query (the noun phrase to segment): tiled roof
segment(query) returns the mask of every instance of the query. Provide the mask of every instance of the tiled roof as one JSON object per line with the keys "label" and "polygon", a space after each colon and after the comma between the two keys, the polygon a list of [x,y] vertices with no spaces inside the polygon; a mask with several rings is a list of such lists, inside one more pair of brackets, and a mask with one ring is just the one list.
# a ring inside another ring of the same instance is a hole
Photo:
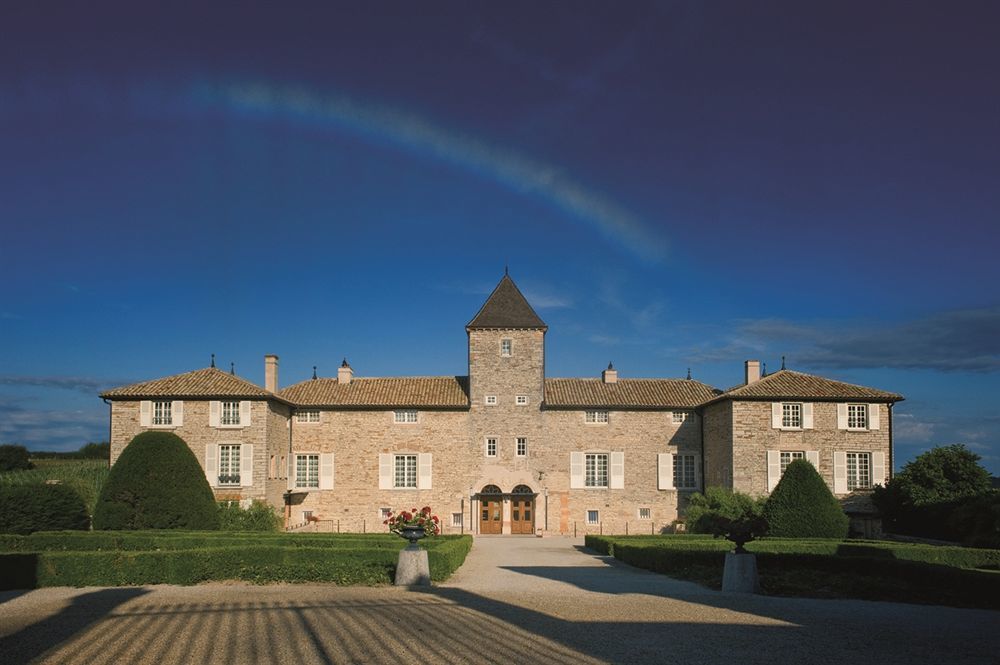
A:
{"label": "tiled roof", "polygon": [[301,406],[445,408],[465,408],[469,406],[467,377],[445,376],[441,377],[419,377],[353,378],[348,384],[340,384],[336,378],[321,378],[303,381],[279,392],[279,397]]}
{"label": "tiled roof", "polygon": [[552,408],[576,408],[597,407],[620,408],[692,408],[719,395],[720,391],[698,381],[686,379],[620,379],[615,383],[605,383],[599,378],[550,378],[545,380],[546,406]]}
{"label": "tiled roof", "polygon": [[901,395],[863,386],[856,385],[790,370],[780,370],[748,385],[740,385],[725,392],[716,399],[815,399],[824,400],[853,399],[875,401],[900,401],[904,399]]}
{"label": "tiled roof", "polygon": [[547,329],[546,325],[538,316],[509,276],[505,275],[476,315],[467,325],[468,329],[512,328],[521,329]]}
{"label": "tiled roof", "polygon": [[212,367],[111,389],[100,394],[101,398],[111,398],[174,397],[178,398],[195,397],[274,398],[273,394],[251,382],[216,368]]}

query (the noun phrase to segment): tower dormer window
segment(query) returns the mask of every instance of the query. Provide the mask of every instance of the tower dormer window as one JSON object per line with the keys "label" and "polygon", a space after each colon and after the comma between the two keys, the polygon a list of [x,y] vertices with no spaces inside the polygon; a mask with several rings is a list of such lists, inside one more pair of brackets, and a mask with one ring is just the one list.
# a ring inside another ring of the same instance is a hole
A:
{"label": "tower dormer window", "polygon": [[502,339],[500,345],[500,355],[503,357],[512,357],[512,339]]}

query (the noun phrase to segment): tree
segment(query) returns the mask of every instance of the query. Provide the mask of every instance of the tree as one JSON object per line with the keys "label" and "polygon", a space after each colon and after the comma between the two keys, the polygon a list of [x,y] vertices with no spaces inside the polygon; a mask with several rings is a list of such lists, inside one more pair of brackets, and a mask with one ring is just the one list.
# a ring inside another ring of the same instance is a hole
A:
{"label": "tree", "polygon": [[696,493],[691,495],[684,513],[687,530],[694,533],[716,533],[719,519],[732,520],[749,519],[762,516],[763,501],[742,493],[715,486],[706,487],[704,494]]}
{"label": "tree", "polygon": [[137,435],[127,446],[112,468],[95,507],[93,523],[95,530],[172,529],[215,530],[219,529],[219,511],[201,466],[188,446],[180,437],[168,432],[150,431]]}
{"label": "tree", "polygon": [[769,526],[769,535],[776,537],[790,537],[843,538],[847,535],[849,520],[838,501],[810,462],[801,459],[792,461],[787,467],[781,479],[764,504],[764,516]]}
{"label": "tree", "polygon": [[0,472],[4,471],[27,470],[33,468],[27,449],[23,446],[10,444],[0,445]]}

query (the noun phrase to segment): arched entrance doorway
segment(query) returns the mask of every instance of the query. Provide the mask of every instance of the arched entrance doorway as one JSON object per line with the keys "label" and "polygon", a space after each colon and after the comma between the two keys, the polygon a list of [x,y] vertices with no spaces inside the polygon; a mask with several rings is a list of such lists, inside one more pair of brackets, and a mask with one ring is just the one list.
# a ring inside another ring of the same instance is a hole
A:
{"label": "arched entrance doorway", "polygon": [[511,534],[534,534],[534,492],[527,485],[518,485],[511,492]]}
{"label": "arched entrance doorway", "polygon": [[480,534],[502,534],[503,507],[502,502],[503,499],[501,489],[495,485],[487,485],[480,492],[481,515],[480,530]]}

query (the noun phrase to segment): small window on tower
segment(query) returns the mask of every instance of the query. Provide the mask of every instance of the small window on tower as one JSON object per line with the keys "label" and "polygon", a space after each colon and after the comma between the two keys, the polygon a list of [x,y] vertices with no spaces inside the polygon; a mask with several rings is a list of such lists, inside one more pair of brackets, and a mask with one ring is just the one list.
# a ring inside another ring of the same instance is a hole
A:
{"label": "small window on tower", "polygon": [[501,356],[506,357],[510,357],[512,354],[512,339],[501,339]]}

